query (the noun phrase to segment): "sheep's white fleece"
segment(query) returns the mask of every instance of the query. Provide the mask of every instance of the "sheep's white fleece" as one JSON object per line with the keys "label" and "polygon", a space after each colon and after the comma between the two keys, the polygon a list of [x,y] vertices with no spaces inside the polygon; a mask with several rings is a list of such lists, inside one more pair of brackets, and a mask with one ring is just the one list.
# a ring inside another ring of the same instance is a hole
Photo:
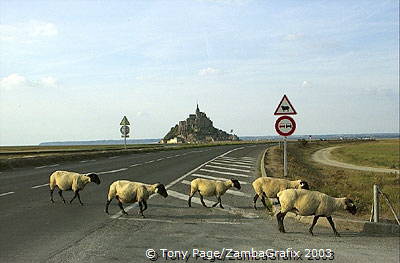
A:
{"label": "sheep's white fleece", "polygon": [[278,197],[280,201],[281,206],[280,213],[293,212],[299,215],[305,216],[309,216],[313,215],[318,216],[330,216],[337,210],[346,208],[345,198],[335,198],[320,192],[301,189],[288,189],[278,193]]}

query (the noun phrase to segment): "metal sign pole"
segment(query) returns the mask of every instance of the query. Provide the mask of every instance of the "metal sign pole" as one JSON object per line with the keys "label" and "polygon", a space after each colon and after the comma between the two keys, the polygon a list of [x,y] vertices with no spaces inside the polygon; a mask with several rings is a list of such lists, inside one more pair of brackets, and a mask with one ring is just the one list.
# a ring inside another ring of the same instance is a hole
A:
{"label": "metal sign pole", "polygon": [[124,143],[125,149],[127,149],[126,142],[126,134],[124,134]]}
{"label": "metal sign pole", "polygon": [[284,140],[284,177],[287,177],[287,138],[285,135]]}

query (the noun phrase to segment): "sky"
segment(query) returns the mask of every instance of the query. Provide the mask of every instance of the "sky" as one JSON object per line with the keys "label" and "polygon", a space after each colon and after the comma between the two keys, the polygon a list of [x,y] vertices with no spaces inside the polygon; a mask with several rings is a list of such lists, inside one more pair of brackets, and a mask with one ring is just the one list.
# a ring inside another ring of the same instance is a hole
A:
{"label": "sky", "polygon": [[273,113],[285,93],[298,114],[294,116],[297,126],[295,135],[390,132],[399,132],[399,1],[269,1],[243,0],[85,1],[38,1],[0,0],[0,145],[33,145],[50,141],[121,139],[119,122],[125,114],[131,124],[131,138],[162,138],[176,123],[195,111],[197,101],[200,108],[213,122],[215,127],[243,136],[277,135],[274,126],[277,117]]}

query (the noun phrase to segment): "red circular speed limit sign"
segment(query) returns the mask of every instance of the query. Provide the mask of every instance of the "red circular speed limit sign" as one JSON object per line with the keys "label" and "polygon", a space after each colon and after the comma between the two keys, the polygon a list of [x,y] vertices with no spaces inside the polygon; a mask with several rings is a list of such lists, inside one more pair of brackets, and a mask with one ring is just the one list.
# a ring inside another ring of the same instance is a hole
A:
{"label": "red circular speed limit sign", "polygon": [[278,118],[275,124],[275,128],[278,134],[279,134],[282,136],[289,136],[293,134],[296,128],[296,124],[293,118],[292,118],[288,116],[283,116],[279,118]]}

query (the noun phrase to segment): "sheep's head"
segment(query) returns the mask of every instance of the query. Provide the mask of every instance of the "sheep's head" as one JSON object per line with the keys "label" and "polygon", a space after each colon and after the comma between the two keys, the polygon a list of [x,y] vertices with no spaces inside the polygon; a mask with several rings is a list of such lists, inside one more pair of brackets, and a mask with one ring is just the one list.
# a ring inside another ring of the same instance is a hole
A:
{"label": "sheep's head", "polygon": [[347,198],[345,200],[345,210],[346,210],[352,214],[356,214],[357,210],[357,208],[351,199]]}
{"label": "sheep's head", "polygon": [[164,185],[162,184],[157,184],[155,188],[155,192],[159,194],[165,198],[169,195],[168,194],[166,189]]}
{"label": "sheep's head", "polygon": [[299,183],[299,187],[300,189],[304,189],[309,190],[309,186],[307,182],[302,180],[298,180],[301,181]]}
{"label": "sheep's head", "polygon": [[241,186],[238,180],[235,179],[231,179],[233,186],[239,190],[241,189]]}
{"label": "sheep's head", "polygon": [[101,184],[99,183],[101,182],[97,174],[93,173],[88,173],[90,174],[85,175],[89,177],[91,182],[93,182],[97,184]]}

